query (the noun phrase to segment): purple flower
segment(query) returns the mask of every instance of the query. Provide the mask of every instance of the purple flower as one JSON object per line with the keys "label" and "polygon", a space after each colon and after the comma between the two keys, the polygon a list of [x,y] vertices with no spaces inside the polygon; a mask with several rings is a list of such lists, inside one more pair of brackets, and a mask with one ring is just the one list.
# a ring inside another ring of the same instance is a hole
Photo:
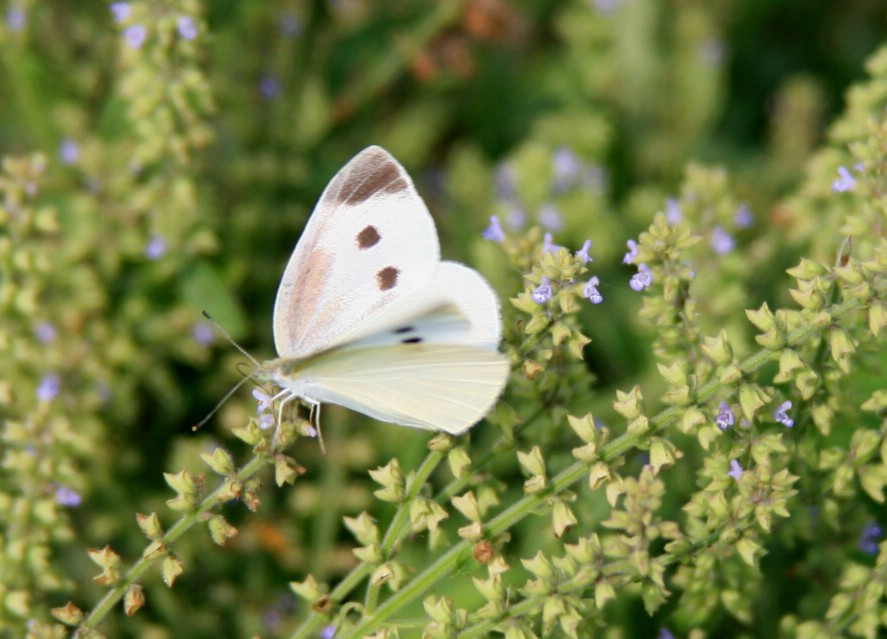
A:
{"label": "purple flower", "polygon": [[215,342],[215,332],[212,326],[205,322],[196,322],[192,328],[192,336],[195,340],[195,341],[204,346],[208,346]]}
{"label": "purple flower", "polygon": [[134,50],[137,50],[141,48],[147,38],[147,29],[144,25],[138,24],[127,27],[123,32],[125,41],[130,48]]}
{"label": "purple flower", "polygon": [[534,301],[539,304],[545,304],[552,296],[553,292],[548,278],[543,276],[540,285],[534,289],[531,295]]}
{"label": "purple flower", "polygon": [[750,207],[744,203],[738,206],[734,220],[735,225],[739,228],[748,228],[754,223],[754,219]]}
{"label": "purple flower", "polygon": [[322,629],[321,634],[321,639],[334,639],[336,633],[336,629],[335,625],[328,625]]}
{"label": "purple flower", "polygon": [[46,344],[54,342],[57,336],[57,331],[55,326],[51,322],[44,320],[39,320],[34,327],[34,335],[41,343]]}
{"label": "purple flower", "polygon": [[638,245],[634,240],[630,239],[626,241],[629,251],[625,255],[623,259],[623,264],[631,264],[637,258],[638,254]]}
{"label": "purple flower", "polygon": [[513,206],[508,213],[507,223],[510,228],[514,230],[520,230],[527,224],[527,216],[525,211],[520,206]]}
{"label": "purple flower", "polygon": [[6,17],[8,28],[13,32],[22,32],[27,26],[27,15],[22,7],[13,5],[7,11]]}
{"label": "purple flower", "polygon": [[273,398],[259,388],[255,388],[252,392],[253,397],[258,401],[257,409],[257,413],[262,413],[266,411],[272,406]]}
{"label": "purple flower", "polygon": [[494,172],[494,181],[498,198],[507,201],[513,201],[517,198],[515,172],[513,166],[508,163],[502,163],[497,166]]}
{"label": "purple flower", "polygon": [[279,25],[280,31],[283,36],[289,38],[294,38],[300,34],[302,29],[302,25],[298,18],[293,13],[286,13],[280,16]]}
{"label": "purple flower", "polygon": [[735,459],[730,460],[730,470],[727,474],[731,477],[738,481],[742,475],[744,471],[740,463]]}
{"label": "purple flower", "polygon": [[648,287],[652,284],[653,277],[652,272],[645,263],[641,263],[638,267],[638,272],[634,275],[632,277],[629,283],[631,288],[636,291],[641,291]]}
{"label": "purple flower", "polygon": [[60,389],[60,376],[56,373],[49,373],[43,377],[38,387],[37,392],[38,400],[41,402],[50,402],[56,397]]}
{"label": "purple flower", "polygon": [[72,489],[62,485],[60,485],[55,492],[55,499],[58,504],[65,507],[77,507],[82,503],[82,499],[81,495]]}
{"label": "purple flower", "polygon": [[71,165],[77,162],[79,158],[79,147],[75,141],[69,138],[65,138],[62,142],[59,147],[58,155],[61,162],[66,165]]}
{"label": "purple flower", "polygon": [[490,225],[487,229],[483,231],[483,238],[498,243],[502,243],[506,236],[496,215],[490,217]]}
{"label": "purple flower", "polygon": [[682,220],[683,214],[679,202],[674,198],[668,198],[666,201],[666,216],[669,223],[673,225],[677,224]]}
{"label": "purple flower", "polygon": [[588,280],[583,289],[583,296],[589,300],[593,304],[598,304],[603,301],[603,297],[596,287],[600,284],[598,276],[593,276]]}
{"label": "purple flower", "polygon": [[732,251],[735,246],[735,240],[721,225],[717,225],[712,232],[711,241],[711,245],[715,252],[721,254],[726,254]]}
{"label": "purple flower", "polygon": [[191,41],[197,37],[198,33],[197,25],[192,17],[186,15],[182,15],[177,18],[177,31],[183,39]]}
{"label": "purple flower", "polygon": [[787,411],[792,408],[792,401],[785,401],[774,411],[773,416],[776,421],[791,429],[794,424],[794,420],[788,416]]}
{"label": "purple flower", "polygon": [[620,4],[620,0],[594,0],[593,4],[596,10],[604,14],[613,12],[618,5]]}
{"label": "purple flower", "polygon": [[543,254],[552,253],[556,253],[561,247],[553,243],[553,239],[551,233],[545,233],[543,240]]}
{"label": "purple flower", "polygon": [[555,190],[562,190],[570,187],[575,181],[582,167],[581,162],[572,150],[566,147],[559,147],[554,153],[553,158],[554,186]]}
{"label": "purple flower", "polygon": [[259,415],[258,424],[261,430],[266,430],[274,426],[275,418],[273,413],[263,413]]}
{"label": "purple flower", "polygon": [[673,634],[665,627],[661,627],[656,639],[675,639]]}
{"label": "purple flower", "polygon": [[839,178],[833,182],[832,189],[833,192],[845,192],[851,190],[855,187],[856,180],[847,168],[843,166],[838,167]]}
{"label": "purple flower", "polygon": [[308,425],[305,430],[305,434],[309,437],[313,438],[317,437],[318,433],[317,429],[312,425]]}
{"label": "purple flower", "polygon": [[719,407],[719,411],[715,419],[716,425],[723,431],[734,424],[734,415],[730,406],[727,402],[721,401]]}
{"label": "purple flower", "polygon": [[263,75],[259,82],[259,92],[262,98],[267,101],[273,100],[280,96],[282,89],[280,81],[275,77],[271,75]]}
{"label": "purple flower", "polygon": [[593,261],[593,258],[589,256],[589,251],[593,242],[589,239],[586,239],[582,247],[576,254],[576,258],[581,260],[583,264],[587,264],[589,261]]}
{"label": "purple flower", "polygon": [[559,230],[563,227],[563,223],[561,215],[557,208],[552,204],[544,204],[538,213],[538,218],[541,225],[545,228],[549,230],[555,231]]}
{"label": "purple flower", "polygon": [[884,531],[882,527],[875,522],[868,522],[862,532],[858,542],[858,546],[861,551],[872,556],[877,555],[879,551],[878,540],[883,537]]}
{"label": "purple flower", "polygon": [[167,247],[165,239],[160,234],[153,234],[145,249],[145,256],[150,260],[155,261],[161,258],[166,253]]}
{"label": "purple flower", "polygon": [[110,5],[110,8],[115,22],[119,23],[123,23],[131,16],[132,8],[128,2],[115,2]]}

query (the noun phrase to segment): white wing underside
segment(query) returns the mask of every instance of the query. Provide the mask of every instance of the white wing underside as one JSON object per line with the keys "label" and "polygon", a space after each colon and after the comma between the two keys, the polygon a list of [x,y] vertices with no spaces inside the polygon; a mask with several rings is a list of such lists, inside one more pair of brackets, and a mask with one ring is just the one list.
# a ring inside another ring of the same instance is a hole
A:
{"label": "white wing underside", "polygon": [[500,353],[469,346],[447,345],[402,344],[368,349],[344,349],[323,355],[303,370],[275,381],[296,396],[315,402],[337,404],[362,413],[379,420],[429,430],[440,430],[453,434],[462,433],[482,418],[492,406],[500,393],[509,368],[506,358]]}

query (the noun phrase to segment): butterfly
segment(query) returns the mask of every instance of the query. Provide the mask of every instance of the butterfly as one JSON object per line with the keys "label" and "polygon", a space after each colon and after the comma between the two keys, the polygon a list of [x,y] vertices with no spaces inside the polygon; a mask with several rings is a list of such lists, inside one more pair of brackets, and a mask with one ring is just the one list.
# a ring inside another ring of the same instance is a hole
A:
{"label": "butterfly", "polygon": [[325,189],[293,251],[277,291],[273,315],[274,342],[279,358],[262,364],[258,377],[283,389],[273,398],[284,403],[297,398],[313,409],[327,403],[340,405],[384,422],[453,434],[463,433],[487,414],[504,388],[510,368],[507,358],[497,350],[502,332],[498,298],[479,272],[457,262],[441,261],[439,242],[433,219],[404,168],[386,150],[374,145],[361,151],[336,174]]}

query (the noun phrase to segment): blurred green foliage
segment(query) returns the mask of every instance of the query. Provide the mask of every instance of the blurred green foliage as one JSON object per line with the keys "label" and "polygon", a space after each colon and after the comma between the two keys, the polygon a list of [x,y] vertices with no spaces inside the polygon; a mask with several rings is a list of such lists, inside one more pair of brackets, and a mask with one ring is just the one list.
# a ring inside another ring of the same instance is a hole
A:
{"label": "blurred green foliage", "polygon": [[[113,3],[5,0],[0,25],[0,195],[0,635],[32,638],[78,636],[163,637],[469,636],[674,637],[874,637],[884,635],[884,484],[887,479],[883,329],[887,321],[884,177],[887,173],[887,22],[880,2],[561,0],[521,3],[503,0],[270,2],[139,0]],[[291,424],[288,450],[271,450],[246,389],[235,394],[203,431],[190,431],[236,381],[241,358],[200,315],[204,309],[260,360],[272,357],[271,307],[282,268],[321,190],[338,168],[369,143],[385,146],[410,170],[436,219],[445,256],[475,265],[499,290],[514,373],[501,404],[464,439],[434,438],[334,408],[324,409],[325,456]],[[653,278],[642,293],[628,283],[643,261]],[[502,243],[482,239],[494,214],[505,229]],[[583,285],[597,275],[603,304],[591,305]],[[638,241],[635,261],[622,264],[629,238]],[[589,264],[575,255],[587,238],[593,241]],[[552,298],[533,301],[547,284]]]}

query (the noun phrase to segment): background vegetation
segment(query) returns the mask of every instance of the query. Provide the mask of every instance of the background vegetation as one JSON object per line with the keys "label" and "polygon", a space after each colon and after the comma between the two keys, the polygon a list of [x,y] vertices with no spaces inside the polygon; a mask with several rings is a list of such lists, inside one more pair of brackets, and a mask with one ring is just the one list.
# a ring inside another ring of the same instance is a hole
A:
{"label": "background vegetation", "polygon": [[[141,0],[109,3],[5,0],[0,27],[0,193],[0,632],[3,636],[228,637],[479,637],[875,637],[885,635],[885,422],[885,177],[887,173],[887,17],[881,2],[582,0],[508,2],[504,0],[271,2]],[[369,143],[385,146],[409,169],[435,217],[446,257],[478,267],[499,291],[513,375],[500,405],[466,437],[452,439],[379,423],[334,407],[324,411],[325,456],[298,420],[283,429],[287,449],[271,448],[248,391],[242,388],[201,432],[190,430],[238,379],[239,356],[200,316],[205,309],[258,359],[272,358],[271,307],[282,268],[319,194],[336,169]],[[594,275],[604,301],[592,305],[585,284]],[[505,235],[484,234],[495,214]],[[637,241],[637,254],[625,264],[626,240]],[[590,238],[592,263],[575,254]]]}

